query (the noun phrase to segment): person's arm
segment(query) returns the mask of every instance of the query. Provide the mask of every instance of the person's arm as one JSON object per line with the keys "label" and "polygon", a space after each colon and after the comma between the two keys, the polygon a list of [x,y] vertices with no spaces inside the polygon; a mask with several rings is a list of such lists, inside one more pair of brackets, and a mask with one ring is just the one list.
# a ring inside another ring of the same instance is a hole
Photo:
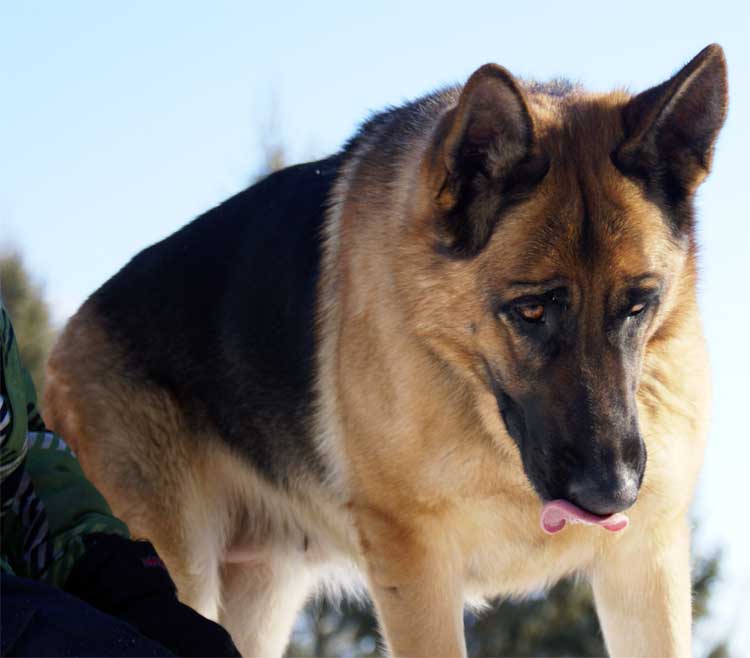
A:
{"label": "person's arm", "polygon": [[105,500],[91,482],[86,479],[75,456],[62,438],[47,430],[38,410],[35,391],[30,377],[21,362],[12,326],[4,308],[0,304],[0,331],[2,335],[2,372],[0,376],[0,391],[5,422],[0,449],[0,477],[2,481],[2,533],[3,553],[16,574],[64,587],[74,564],[87,551],[83,538],[92,533],[103,533],[129,537],[127,526],[113,515]]}
{"label": "person's arm", "polygon": [[44,581],[64,589],[102,611],[127,621],[145,635],[181,656],[239,656],[230,636],[221,626],[205,618],[178,601],[175,586],[153,546],[148,542],[130,540],[127,526],[113,515],[104,498],[84,475],[76,457],[61,437],[47,430],[38,409],[33,383],[21,362],[9,317],[0,301],[0,485],[2,489],[2,512],[0,522],[2,564],[10,567],[16,575]]}

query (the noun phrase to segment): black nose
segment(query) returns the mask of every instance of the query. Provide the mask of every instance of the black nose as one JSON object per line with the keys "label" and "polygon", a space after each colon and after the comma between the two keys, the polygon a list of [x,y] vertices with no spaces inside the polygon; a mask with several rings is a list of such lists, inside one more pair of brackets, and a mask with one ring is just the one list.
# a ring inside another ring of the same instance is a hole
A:
{"label": "black nose", "polygon": [[594,514],[604,516],[626,510],[634,504],[638,495],[640,480],[636,473],[629,469],[622,469],[619,473],[608,475],[604,474],[583,476],[572,481],[568,484],[567,498],[571,502],[585,510]]}

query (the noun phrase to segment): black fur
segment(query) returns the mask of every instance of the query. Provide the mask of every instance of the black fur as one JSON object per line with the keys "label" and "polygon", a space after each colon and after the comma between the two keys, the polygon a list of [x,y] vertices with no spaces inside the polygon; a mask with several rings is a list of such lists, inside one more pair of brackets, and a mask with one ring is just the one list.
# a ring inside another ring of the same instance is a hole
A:
{"label": "black fur", "polygon": [[124,347],[131,368],[176,397],[191,424],[218,430],[221,436],[270,479],[283,484],[299,463],[320,474],[321,467],[309,433],[315,371],[315,294],[320,264],[321,230],[327,198],[342,158],[336,157],[292,167],[274,174],[208,212],[164,240],[144,250],[93,295],[90,301],[118,345]]}
{"label": "black fur", "polygon": [[726,116],[727,106],[727,88],[726,65],[722,51],[718,46],[712,45],[705,48],[669,80],[634,97],[624,108],[622,114],[623,130],[626,136],[625,142],[612,153],[612,161],[621,172],[640,182],[649,198],[661,208],[678,240],[691,233],[695,223],[692,195],[697,178],[708,173],[716,140]]}

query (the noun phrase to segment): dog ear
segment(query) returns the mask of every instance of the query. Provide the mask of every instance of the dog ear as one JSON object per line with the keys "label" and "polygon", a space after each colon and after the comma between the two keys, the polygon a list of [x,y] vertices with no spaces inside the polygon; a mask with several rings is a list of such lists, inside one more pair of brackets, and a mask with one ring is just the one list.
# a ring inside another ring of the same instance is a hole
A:
{"label": "dog ear", "polygon": [[501,178],[526,156],[534,140],[533,123],[522,92],[513,78],[504,68],[494,64],[487,64],[478,69],[468,80],[462,92],[443,146],[442,153],[447,173],[464,178],[478,170],[491,179]]}
{"label": "dog ear", "polygon": [[479,251],[490,237],[502,202],[507,202],[540,180],[548,170],[548,160],[537,152],[533,121],[521,88],[507,70],[495,64],[486,64],[473,73],[462,90],[457,105],[444,116],[437,128],[430,159],[431,187],[442,218],[442,227],[448,234],[451,249],[470,254]]}
{"label": "dog ear", "polygon": [[623,113],[626,140],[613,152],[613,163],[625,174],[642,180],[650,194],[655,194],[666,206],[669,211],[675,211],[675,219],[689,215],[685,206],[692,194],[709,172],[716,140],[726,116],[728,95],[726,62],[721,46],[714,44],[705,48],[671,79],[632,98],[625,107]]}

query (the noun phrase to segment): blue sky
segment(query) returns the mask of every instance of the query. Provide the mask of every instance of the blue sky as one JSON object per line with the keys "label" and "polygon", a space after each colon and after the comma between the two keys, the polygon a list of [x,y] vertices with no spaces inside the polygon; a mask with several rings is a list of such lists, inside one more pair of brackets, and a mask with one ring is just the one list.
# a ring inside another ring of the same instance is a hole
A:
{"label": "blue sky", "polygon": [[480,64],[494,60],[519,75],[542,79],[565,74],[598,91],[621,85],[636,91],[661,81],[711,41],[724,45],[730,68],[730,114],[717,151],[714,173],[700,192],[702,263],[702,302],[714,372],[714,410],[711,440],[696,509],[701,522],[700,546],[724,546],[727,569],[709,634],[734,629],[736,653],[750,655],[750,631],[740,629],[739,620],[750,618],[750,533],[743,488],[750,459],[750,433],[745,420],[750,312],[745,285],[750,279],[750,215],[747,198],[748,129],[740,121],[750,115],[750,13],[748,2],[511,3],[366,2],[89,2],[85,1],[0,3],[0,242],[20,247],[61,321],[138,250],[175,230],[189,219],[244,187],[258,169],[263,130],[275,123],[293,161],[333,152],[371,111],[420,94],[442,84],[463,80]]}

